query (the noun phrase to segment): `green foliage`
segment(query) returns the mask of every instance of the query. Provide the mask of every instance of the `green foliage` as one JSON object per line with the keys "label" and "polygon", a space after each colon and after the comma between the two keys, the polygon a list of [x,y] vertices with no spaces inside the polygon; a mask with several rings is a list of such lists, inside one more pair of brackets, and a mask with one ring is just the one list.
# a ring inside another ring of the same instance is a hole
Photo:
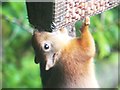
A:
{"label": "green foliage", "polygon": [[[26,6],[24,2],[6,2],[2,3],[2,8],[0,5],[0,13],[2,16],[2,20],[3,48],[3,62],[2,60],[3,68],[2,74],[3,82],[3,87],[24,87],[31,88],[38,87],[42,87],[41,80],[39,76],[39,65],[34,64],[34,52],[31,46],[31,36],[32,36],[30,32],[31,28],[28,22],[27,15]],[[97,50],[96,53],[96,65],[98,74],[104,72],[106,72],[106,78],[103,78],[100,76],[101,74],[97,76],[100,81],[100,82],[104,83],[100,85],[104,86],[107,85],[102,80],[106,79],[112,71],[110,70],[113,70],[111,66],[113,66],[117,67],[119,50],[118,41],[119,40],[118,33],[120,33],[120,18],[118,18],[118,7],[111,10],[105,12],[99,15],[93,16],[91,17],[91,21],[90,30],[95,40]],[[79,22],[75,25],[77,30],[77,35],[80,35],[79,28],[81,26],[81,22]],[[112,82],[111,78],[109,79],[108,77],[108,82]],[[107,73],[105,70],[111,71]],[[114,75],[110,77],[114,77],[116,75]],[[108,85],[109,88],[111,86],[109,85]]]}
{"label": "green foliage", "polygon": [[[91,18],[91,21],[95,21],[94,20],[98,22],[96,24],[95,22],[95,26],[98,28],[95,28],[95,34],[94,32],[93,34],[94,38],[98,47],[99,54],[99,58],[101,58],[101,59],[109,55],[113,49],[116,50],[114,49],[118,50],[118,33],[119,33],[118,29],[119,31],[118,27],[119,29],[117,22],[118,24],[119,19],[118,21],[118,12],[116,12],[118,9],[117,7],[115,12],[114,10],[112,12],[112,10],[108,12],[103,13],[100,17],[99,19],[94,19],[99,17],[96,16],[96,17]],[[94,26],[94,22],[92,25],[91,23],[92,27],[91,29],[94,29],[94,28],[93,24]]]}
{"label": "green foliage", "polygon": [[41,87],[41,80],[39,76],[39,66],[34,64],[34,53],[32,48],[31,47],[31,33],[28,32],[31,27],[30,28],[28,22],[27,17],[27,13],[26,9],[25,4],[24,2],[4,2],[6,3],[2,3],[2,13],[0,13],[3,16],[2,21],[3,40],[3,49],[4,47],[3,56],[3,63],[2,61],[3,66],[3,70],[2,74],[3,78],[3,87],[7,87],[8,88],[12,87],[13,88],[17,87],[21,88],[25,87],[30,88]]}

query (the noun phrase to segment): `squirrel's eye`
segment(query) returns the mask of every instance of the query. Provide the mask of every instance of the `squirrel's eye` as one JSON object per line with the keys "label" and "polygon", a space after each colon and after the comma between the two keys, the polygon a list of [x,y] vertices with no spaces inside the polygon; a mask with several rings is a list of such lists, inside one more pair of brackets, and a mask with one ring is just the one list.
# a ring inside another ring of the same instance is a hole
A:
{"label": "squirrel's eye", "polygon": [[47,44],[45,44],[44,47],[44,49],[49,49],[49,45]]}
{"label": "squirrel's eye", "polygon": [[44,42],[43,41],[42,46],[43,51],[48,52],[51,50],[51,43],[49,42]]}

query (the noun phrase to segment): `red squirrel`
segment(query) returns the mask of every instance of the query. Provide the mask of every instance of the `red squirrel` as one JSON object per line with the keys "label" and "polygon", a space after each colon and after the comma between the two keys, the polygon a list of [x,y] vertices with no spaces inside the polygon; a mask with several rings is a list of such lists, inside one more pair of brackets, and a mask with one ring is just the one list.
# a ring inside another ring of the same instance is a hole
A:
{"label": "red squirrel", "polygon": [[70,37],[68,34],[67,30],[64,28],[55,32],[47,32],[43,31],[43,32],[36,31],[33,36],[32,39],[32,45],[34,49],[35,53],[35,63],[39,63],[40,65],[41,76],[42,80],[43,88],[98,88],[99,86],[95,77],[94,66],[93,60],[95,53],[95,47],[94,40],[89,30],[89,27],[90,21],[89,17],[86,17],[81,29],[81,37]]}

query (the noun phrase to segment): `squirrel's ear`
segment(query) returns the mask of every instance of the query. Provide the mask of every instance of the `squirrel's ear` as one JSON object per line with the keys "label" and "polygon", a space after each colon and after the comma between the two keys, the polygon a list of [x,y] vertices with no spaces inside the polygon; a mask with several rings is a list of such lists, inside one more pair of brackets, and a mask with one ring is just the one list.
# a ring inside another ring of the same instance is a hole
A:
{"label": "squirrel's ear", "polygon": [[65,28],[62,28],[59,30],[61,33],[68,34],[68,30]]}
{"label": "squirrel's ear", "polygon": [[34,61],[37,65],[40,61],[35,55]]}

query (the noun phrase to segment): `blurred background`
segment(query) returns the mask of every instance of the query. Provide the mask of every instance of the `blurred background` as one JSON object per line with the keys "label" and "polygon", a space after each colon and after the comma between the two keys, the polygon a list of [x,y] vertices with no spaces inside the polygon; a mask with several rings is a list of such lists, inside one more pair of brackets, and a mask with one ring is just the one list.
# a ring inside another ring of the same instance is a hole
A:
{"label": "blurred background", "polygon": [[[0,33],[1,36],[2,34],[2,49],[3,47],[2,56],[2,70],[0,67],[1,72],[0,73],[0,80],[2,80],[2,87],[5,88],[42,88],[41,79],[39,76],[39,65],[35,64],[34,61],[34,52],[31,45],[31,40],[32,34],[30,33],[32,30],[28,21],[28,19],[25,2],[2,2],[2,5],[0,5],[0,19],[2,22],[2,33]],[[107,11],[99,15],[93,16],[91,17],[91,21],[90,30],[95,40],[96,46],[97,51],[96,52],[95,62],[96,70],[96,76],[98,81],[100,85],[100,87],[107,88],[114,88],[119,86],[120,88],[120,84],[118,82],[118,57],[120,53],[120,44],[118,44],[119,39],[120,39],[118,35],[120,32],[120,19],[119,14],[120,6],[119,6],[115,8]],[[78,24],[80,23],[76,24],[76,28],[80,25]],[[0,62],[1,64],[1,59]]]}

